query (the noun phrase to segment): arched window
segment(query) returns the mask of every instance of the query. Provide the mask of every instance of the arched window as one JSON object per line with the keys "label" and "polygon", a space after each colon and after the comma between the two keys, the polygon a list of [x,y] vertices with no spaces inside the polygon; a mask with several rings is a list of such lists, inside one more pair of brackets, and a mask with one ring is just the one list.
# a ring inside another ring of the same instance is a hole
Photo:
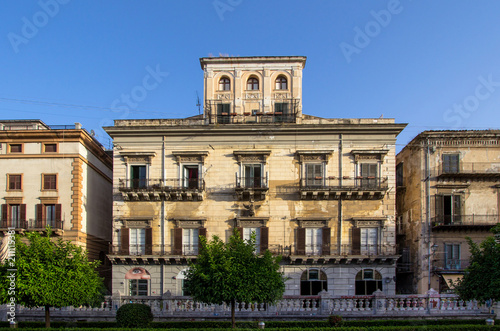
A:
{"label": "arched window", "polygon": [[149,296],[148,289],[149,281],[151,277],[148,271],[143,268],[137,267],[129,270],[125,275],[125,279],[128,280],[129,290],[129,296]]}
{"label": "arched window", "polygon": [[309,269],[304,271],[301,277],[300,294],[303,295],[316,295],[323,290],[327,291],[327,278],[326,274],[322,271],[318,269]]}
{"label": "arched window", "polygon": [[363,269],[356,275],[355,286],[355,295],[370,295],[377,290],[382,290],[382,278],[379,272],[375,270],[371,269]]}
{"label": "arched window", "polygon": [[229,78],[225,77],[221,77],[219,81],[219,90],[222,91],[229,91],[230,89],[230,82]]}
{"label": "arched window", "polygon": [[258,79],[254,77],[250,77],[247,81],[247,90],[259,90],[259,83]]}
{"label": "arched window", "polygon": [[275,89],[278,90],[286,90],[288,88],[287,85],[287,81],[286,77],[282,76],[278,76],[275,82]]}

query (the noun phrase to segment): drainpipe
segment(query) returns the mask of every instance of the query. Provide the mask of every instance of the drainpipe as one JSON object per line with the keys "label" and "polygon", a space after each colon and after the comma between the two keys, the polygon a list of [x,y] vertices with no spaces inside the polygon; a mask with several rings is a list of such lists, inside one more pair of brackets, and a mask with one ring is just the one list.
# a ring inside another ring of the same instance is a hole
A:
{"label": "drainpipe", "polygon": [[[342,198],[340,194],[339,196],[338,209],[338,222],[339,226],[338,241],[338,254],[341,255],[342,253],[342,229],[343,223],[342,218],[343,214],[342,209]],[[340,188],[342,186],[343,166],[342,162],[343,150],[343,135],[339,133],[339,150],[338,154],[339,154],[338,160],[339,168],[339,184]]]}
{"label": "drainpipe", "polygon": [[426,232],[426,236],[428,239],[427,247],[428,265],[428,290],[432,289],[431,288],[431,229],[430,206],[431,200],[430,195],[430,159],[429,161],[430,154],[429,141],[427,138],[426,147],[425,158],[426,180],[426,228],[427,226]]}
{"label": "drainpipe", "polygon": [[[161,241],[161,255],[165,255],[165,247],[164,249],[165,241],[165,236],[164,232],[165,228],[165,202],[162,198],[161,201],[160,221]],[[161,177],[162,183],[165,183],[165,136],[162,137],[161,170]],[[164,265],[162,262],[160,265],[160,292],[162,296],[164,292]]]}

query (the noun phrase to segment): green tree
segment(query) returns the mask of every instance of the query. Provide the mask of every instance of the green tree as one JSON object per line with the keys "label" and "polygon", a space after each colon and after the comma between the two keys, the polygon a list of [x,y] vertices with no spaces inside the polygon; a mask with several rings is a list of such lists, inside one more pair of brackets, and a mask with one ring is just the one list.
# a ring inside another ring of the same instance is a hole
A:
{"label": "green tree", "polygon": [[500,301],[500,223],[490,230],[495,235],[486,239],[478,245],[471,240],[471,238],[467,238],[471,254],[469,267],[465,271],[464,277],[455,285],[455,290],[460,297],[464,300],[470,300],[474,299],[483,303],[488,300]]}
{"label": "green tree", "polygon": [[103,283],[96,270],[99,261],[89,262],[86,254],[82,248],[61,239],[54,241],[50,238],[51,232],[48,227],[47,234],[43,236],[36,232],[30,232],[26,235],[27,243],[23,241],[21,236],[16,235],[14,256],[10,255],[0,266],[0,304],[10,303],[12,299],[16,305],[22,305],[26,307],[45,307],[45,317],[46,327],[50,327],[50,307],[79,306],[83,305],[92,306],[97,306],[102,302],[105,290]]}
{"label": "green tree", "polygon": [[200,251],[195,263],[191,263],[186,276],[186,289],[192,296],[195,301],[213,304],[220,304],[225,303],[231,306],[231,317],[233,329],[235,327],[235,302],[250,303],[266,303],[271,304],[282,298],[285,287],[283,274],[280,270],[279,264],[281,257],[273,257],[267,249],[262,255],[255,254],[255,234],[250,240],[244,241],[236,230],[229,239],[229,243],[224,243],[219,237],[213,236],[212,241],[208,242],[204,236],[200,236]]}

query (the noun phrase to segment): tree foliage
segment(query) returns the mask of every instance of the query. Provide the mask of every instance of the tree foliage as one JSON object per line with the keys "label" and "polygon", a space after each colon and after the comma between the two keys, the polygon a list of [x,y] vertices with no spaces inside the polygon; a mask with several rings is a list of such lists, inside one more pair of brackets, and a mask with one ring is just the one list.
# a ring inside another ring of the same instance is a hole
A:
{"label": "tree foliage", "polygon": [[234,326],[234,306],[236,302],[247,303],[273,303],[282,298],[285,287],[283,274],[280,270],[279,263],[282,257],[275,257],[267,250],[261,255],[255,254],[255,235],[248,241],[244,241],[236,230],[227,243],[225,243],[215,235],[209,243],[205,237],[200,236],[200,250],[196,262],[191,264],[186,276],[186,289],[192,296],[195,301],[213,304],[220,304],[225,303],[231,306],[233,326]]}
{"label": "tree foliage", "polygon": [[[104,287],[103,282],[96,271],[99,261],[89,262],[86,254],[82,248],[61,239],[54,241],[50,239],[51,233],[49,228],[45,237],[36,232],[29,232],[26,236],[28,243],[24,242],[20,236],[16,235],[14,256],[4,260],[0,267],[0,303],[8,303],[13,296],[16,304],[22,305],[26,307],[45,307],[46,313],[46,326],[50,325],[49,307],[78,306],[84,305],[91,306],[97,306],[103,301]],[[15,274],[15,287],[13,290],[11,279],[6,276]]]}
{"label": "tree foliage", "polygon": [[466,270],[463,279],[458,282],[455,288],[456,291],[463,300],[470,300],[474,299],[483,302],[490,300],[500,301],[500,225],[497,225],[490,231],[495,235],[486,239],[478,245],[469,238],[467,238],[471,254],[469,267]]}

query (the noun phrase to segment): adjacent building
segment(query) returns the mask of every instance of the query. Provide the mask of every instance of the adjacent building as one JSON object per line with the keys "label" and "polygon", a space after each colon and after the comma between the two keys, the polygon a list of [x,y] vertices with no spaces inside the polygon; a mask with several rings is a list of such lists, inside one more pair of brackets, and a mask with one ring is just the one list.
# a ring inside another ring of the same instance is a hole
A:
{"label": "adjacent building", "polygon": [[464,270],[468,265],[470,255],[466,238],[469,237],[476,242],[480,242],[492,234],[488,230],[499,222],[500,192],[500,130],[465,130],[463,131],[424,131],[412,140],[397,156],[396,180],[397,186],[398,247],[401,259],[398,264],[398,290],[403,293],[424,293],[431,288],[447,293],[453,290],[453,283],[463,275]]}
{"label": "adjacent building", "polygon": [[394,119],[328,119],[302,114],[302,73],[307,59],[301,56],[278,57],[245,57],[201,58],[200,62],[204,75],[204,110],[202,115],[180,119],[115,120],[114,126],[104,128],[114,140],[113,206],[113,247],[110,256],[113,275],[113,295],[136,296],[189,295],[184,290],[184,272],[188,267],[188,261],[197,257],[199,236],[228,238],[236,227],[245,239],[255,232],[257,239],[256,252],[267,250],[283,256],[282,268],[288,278],[285,295],[315,295],[324,290],[333,295],[369,295],[378,289],[387,294],[394,294],[397,258],[395,206],[396,202],[395,151],[396,137],[406,124],[395,124]]}
{"label": "adjacent building", "polygon": [[103,264],[100,269],[103,276],[109,275],[109,264],[105,262],[111,239],[112,217],[112,158],[92,136],[78,124],[67,126],[49,126],[38,120],[0,120],[0,193],[1,207],[0,238],[6,237],[8,229],[15,229],[16,233],[24,233],[28,231],[36,231],[45,232],[47,226],[51,226],[53,236],[69,240],[87,250],[89,258],[93,260],[100,259]]}

